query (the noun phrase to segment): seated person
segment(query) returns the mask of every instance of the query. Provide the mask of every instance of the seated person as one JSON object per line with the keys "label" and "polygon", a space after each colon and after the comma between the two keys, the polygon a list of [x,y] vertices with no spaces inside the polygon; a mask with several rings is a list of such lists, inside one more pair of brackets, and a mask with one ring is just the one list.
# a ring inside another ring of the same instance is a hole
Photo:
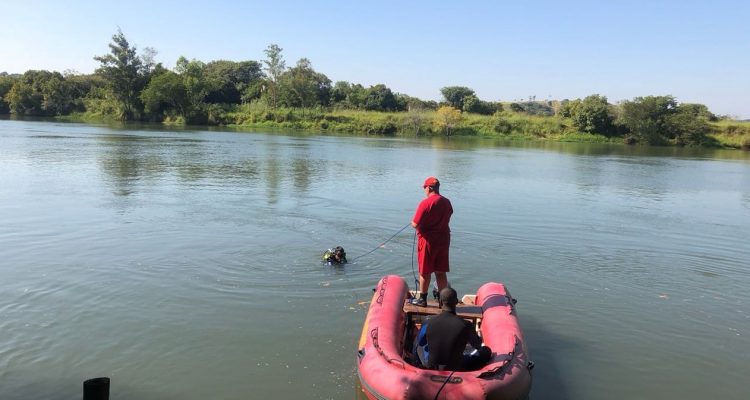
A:
{"label": "seated person", "polygon": [[[456,290],[446,287],[439,292],[439,302],[443,312],[431,318],[425,323],[427,327],[422,332],[426,341],[426,348],[419,349],[417,353],[420,358],[427,358],[421,360],[426,369],[461,371],[479,369],[490,361],[492,354],[491,349],[482,345],[482,341],[474,329],[473,324],[456,315],[456,305],[458,301]],[[467,343],[476,350],[468,355],[464,355]],[[422,338],[417,337],[417,345],[419,345]]]}
{"label": "seated person", "polygon": [[346,264],[347,262],[346,258],[346,254],[342,246],[338,246],[333,249],[329,249],[325,252],[323,256],[323,260],[329,265],[338,264]]}

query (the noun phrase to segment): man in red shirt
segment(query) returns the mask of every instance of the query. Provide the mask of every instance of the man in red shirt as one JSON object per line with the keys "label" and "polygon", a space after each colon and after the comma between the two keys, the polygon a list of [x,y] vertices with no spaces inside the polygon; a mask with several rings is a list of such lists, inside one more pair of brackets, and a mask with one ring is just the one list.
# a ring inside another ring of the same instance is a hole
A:
{"label": "man in red shirt", "polygon": [[431,176],[426,179],[423,185],[426,198],[420,202],[411,223],[416,230],[418,238],[417,251],[420,279],[419,277],[420,294],[413,304],[425,306],[432,273],[435,274],[438,290],[448,287],[447,273],[449,269],[449,257],[450,235],[449,221],[453,212],[451,202],[439,193],[440,181],[436,178]]}

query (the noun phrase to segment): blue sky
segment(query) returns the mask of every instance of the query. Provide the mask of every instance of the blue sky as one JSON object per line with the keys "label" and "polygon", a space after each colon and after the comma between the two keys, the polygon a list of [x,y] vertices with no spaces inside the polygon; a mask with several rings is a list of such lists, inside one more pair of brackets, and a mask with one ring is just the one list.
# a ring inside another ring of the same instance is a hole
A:
{"label": "blue sky", "polygon": [[638,1],[437,1],[236,1],[72,1],[3,0],[0,6],[0,70],[18,74],[29,69],[72,70],[88,74],[98,66],[93,56],[107,53],[110,39],[118,27],[139,50],[149,46],[159,51],[156,60],[171,68],[179,56],[201,60],[262,60],[264,49],[273,42],[283,47],[288,66],[303,56],[311,60],[314,68],[334,81],[342,80],[369,85],[383,83],[395,91],[426,99],[440,99],[440,87],[456,85],[469,86],[484,100],[547,99],[581,98],[594,93],[605,95],[612,103],[638,96],[671,94],[680,101],[705,103],[714,112],[750,119],[750,1]]}

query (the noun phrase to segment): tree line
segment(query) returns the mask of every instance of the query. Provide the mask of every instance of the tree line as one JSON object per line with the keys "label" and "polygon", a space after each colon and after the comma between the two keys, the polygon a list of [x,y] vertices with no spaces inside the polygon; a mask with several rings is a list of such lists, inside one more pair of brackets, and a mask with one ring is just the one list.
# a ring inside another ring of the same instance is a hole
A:
{"label": "tree line", "polygon": [[333,83],[325,74],[316,71],[309,59],[303,58],[287,68],[280,46],[272,44],[265,50],[266,58],[261,61],[239,61],[215,60],[207,63],[180,57],[172,70],[153,62],[154,50],[140,53],[128,41],[122,32],[118,31],[112,38],[109,54],[94,57],[100,64],[95,73],[88,75],[31,70],[21,75],[0,74],[0,113],[24,116],[54,116],[80,112],[109,116],[126,121],[135,120],[159,121],[178,118],[188,123],[207,123],[211,113],[224,108],[258,101],[272,108],[286,107],[297,108],[330,107],[390,112],[406,111],[410,107],[437,108],[437,103],[395,93],[383,83],[368,87],[343,81]]}
{"label": "tree line", "polygon": [[448,86],[441,89],[443,102],[429,101],[394,92],[383,84],[369,86],[343,81],[333,82],[324,74],[315,70],[308,58],[302,58],[288,68],[281,48],[273,43],[264,50],[265,59],[238,61],[218,60],[207,62],[180,57],[172,70],[154,62],[155,50],[148,48],[139,53],[119,29],[112,37],[108,54],[94,57],[100,65],[93,74],[62,73],[39,70],[30,70],[21,75],[0,74],[0,114],[12,114],[20,116],[56,116],[80,113],[128,121],[160,121],[199,124],[217,124],[225,121],[223,115],[240,110],[243,105],[251,104],[272,110],[286,108],[305,110],[362,110],[392,113],[434,111],[435,125],[442,132],[450,134],[459,128],[463,114],[485,115],[496,119],[495,132],[502,135],[509,125],[502,118],[509,115],[527,115],[562,119],[580,132],[621,138],[627,143],[694,145],[708,144],[712,123],[720,119],[701,104],[680,103],[672,96],[645,96],[611,105],[605,96],[592,95],[582,99],[557,101],[493,102],[480,99],[471,88],[460,86]]}

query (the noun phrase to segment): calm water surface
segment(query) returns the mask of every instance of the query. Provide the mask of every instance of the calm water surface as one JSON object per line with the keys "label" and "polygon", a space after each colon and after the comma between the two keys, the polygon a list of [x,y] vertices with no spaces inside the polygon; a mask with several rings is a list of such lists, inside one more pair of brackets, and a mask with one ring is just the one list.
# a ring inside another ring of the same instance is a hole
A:
{"label": "calm water surface", "polygon": [[407,224],[422,194],[421,183],[426,175],[437,175],[454,206],[451,283],[463,294],[488,281],[504,281],[519,300],[519,315],[535,363],[532,399],[750,399],[750,155],[746,152],[622,147],[555,143],[511,145],[479,140],[421,140],[139,128],[121,128],[42,122],[0,121],[0,399],[80,399],[82,380],[97,376],[112,377],[111,399],[352,399],[357,397],[355,350],[372,288],[383,274],[399,274],[412,284],[412,231],[407,229],[383,247],[343,268],[322,266],[317,260],[326,248],[342,244],[351,258],[367,253]]}

